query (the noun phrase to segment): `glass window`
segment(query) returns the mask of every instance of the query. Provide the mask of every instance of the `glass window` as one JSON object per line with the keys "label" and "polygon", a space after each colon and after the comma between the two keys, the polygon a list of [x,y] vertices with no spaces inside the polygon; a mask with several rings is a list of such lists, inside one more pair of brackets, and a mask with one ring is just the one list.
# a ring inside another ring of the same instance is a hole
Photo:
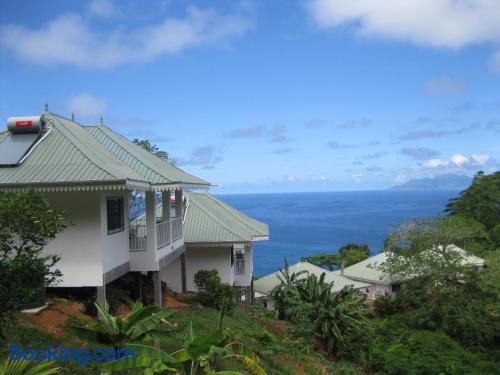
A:
{"label": "glass window", "polygon": [[108,234],[112,234],[120,232],[124,230],[124,204],[123,197],[107,197],[107,218]]}

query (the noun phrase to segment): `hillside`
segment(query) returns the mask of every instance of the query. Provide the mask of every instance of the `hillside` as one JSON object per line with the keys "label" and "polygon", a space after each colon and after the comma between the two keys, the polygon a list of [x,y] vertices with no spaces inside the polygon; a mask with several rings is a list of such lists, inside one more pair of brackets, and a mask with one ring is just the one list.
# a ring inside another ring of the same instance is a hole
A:
{"label": "hillside", "polygon": [[[300,333],[292,323],[276,320],[271,313],[258,305],[247,310],[238,310],[233,314],[224,318],[223,325],[233,333],[234,340],[243,344],[246,351],[256,354],[269,375],[274,374],[279,375],[305,374],[318,375],[325,374],[336,365],[332,362],[329,362],[317,348],[312,337]],[[19,314],[17,322],[10,325],[6,331],[6,341],[28,347],[44,348],[48,345],[78,348],[87,345],[68,329],[69,325],[87,323],[94,318],[80,312],[81,304],[62,299],[49,300],[49,307],[36,315]],[[179,328],[172,330],[170,337],[161,346],[169,352],[182,347],[184,330],[192,321],[195,334],[204,334],[214,329],[219,315],[219,311],[196,304],[177,303],[181,308],[173,308],[173,316],[168,320]],[[99,372],[99,366],[92,362],[85,365],[79,365],[75,362],[62,363],[62,374],[80,375]],[[223,369],[245,371],[238,363],[226,361],[220,364]],[[7,347],[0,349],[0,358],[7,354]],[[172,298],[168,303],[172,306]],[[131,374],[140,373],[132,371]]]}
{"label": "hillside", "polygon": [[432,178],[412,179],[401,185],[397,185],[390,188],[392,190],[461,190],[465,189],[471,184],[472,178],[468,176],[462,175],[448,174],[444,174]]}

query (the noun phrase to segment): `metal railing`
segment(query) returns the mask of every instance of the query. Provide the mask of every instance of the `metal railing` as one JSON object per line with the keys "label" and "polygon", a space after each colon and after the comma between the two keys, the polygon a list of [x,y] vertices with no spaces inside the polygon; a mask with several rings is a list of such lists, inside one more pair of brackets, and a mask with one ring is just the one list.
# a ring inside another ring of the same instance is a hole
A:
{"label": "metal railing", "polygon": [[240,275],[244,275],[245,273],[245,260],[243,259],[236,259],[235,262],[235,274]]}
{"label": "metal railing", "polygon": [[164,221],[156,224],[157,244],[157,249],[159,249],[165,246],[170,243],[170,221]]}
{"label": "metal railing", "polygon": [[172,231],[172,240],[175,241],[182,237],[183,236],[182,229],[182,218],[180,217],[178,218],[173,218],[171,219]]}
{"label": "metal railing", "polygon": [[[183,235],[182,222],[182,218],[173,218],[169,221],[161,221],[156,223],[157,250],[176,240],[180,239]],[[129,242],[130,250],[147,250],[147,229],[146,224],[131,223],[129,230]],[[170,226],[172,226],[172,232],[171,230]],[[173,237],[171,239],[171,232]]]}
{"label": "metal railing", "polygon": [[129,230],[129,245],[131,250],[146,250],[146,237],[147,239],[146,225],[142,224],[132,224],[131,222]]}

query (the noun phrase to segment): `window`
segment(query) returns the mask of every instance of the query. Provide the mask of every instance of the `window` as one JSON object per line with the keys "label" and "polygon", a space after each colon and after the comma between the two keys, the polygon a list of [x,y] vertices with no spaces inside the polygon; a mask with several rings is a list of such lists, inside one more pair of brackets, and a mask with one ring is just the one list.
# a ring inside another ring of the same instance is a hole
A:
{"label": "window", "polygon": [[123,197],[107,197],[107,216],[108,234],[112,234],[120,232],[124,230],[124,206]]}

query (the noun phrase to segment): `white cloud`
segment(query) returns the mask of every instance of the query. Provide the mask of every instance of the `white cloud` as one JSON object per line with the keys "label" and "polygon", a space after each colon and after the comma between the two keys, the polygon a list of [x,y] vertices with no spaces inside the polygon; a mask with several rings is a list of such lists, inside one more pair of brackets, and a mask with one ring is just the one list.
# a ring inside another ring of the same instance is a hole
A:
{"label": "white cloud", "polygon": [[495,163],[493,162],[487,154],[473,154],[469,157],[460,153],[456,153],[451,156],[450,160],[434,159],[430,159],[425,161],[420,165],[426,168],[432,168],[467,169],[476,169],[480,165],[492,165],[491,162]]}
{"label": "white cloud", "polygon": [[101,32],[78,14],[63,14],[37,29],[17,24],[9,24],[0,26],[0,45],[21,58],[35,64],[43,65],[64,64],[72,65],[82,68],[107,68],[126,63],[151,60],[162,55],[175,53],[190,47],[221,42],[233,37],[242,36],[250,27],[249,21],[240,14],[223,15],[212,9],[203,9],[195,7],[188,7],[184,18],[165,18],[162,22],[125,31],[123,27],[112,28],[107,32]]}
{"label": "white cloud", "polygon": [[325,176],[319,176],[319,180],[325,182],[323,181],[328,181],[328,178]]}
{"label": "white cloud", "polygon": [[113,3],[109,0],[94,0],[90,2],[88,8],[89,12],[96,16],[106,18],[111,17],[120,13],[118,9],[116,9]]}
{"label": "white cloud", "polygon": [[398,183],[402,183],[407,181],[408,180],[408,176],[403,174],[399,174],[401,175],[397,175],[394,179],[395,182]]}
{"label": "white cloud", "polygon": [[452,79],[446,76],[442,76],[435,79],[430,80],[426,82],[426,90],[429,94],[436,95],[457,95],[462,94],[468,91],[468,86],[464,83],[460,81]]}
{"label": "white cloud", "polygon": [[475,43],[500,41],[500,1],[496,0],[360,0],[311,0],[308,4],[308,8],[316,24],[323,28],[329,28],[347,25],[351,25],[358,34],[367,37],[381,37],[410,42],[419,45],[453,48],[458,48]]}
{"label": "white cloud", "polygon": [[500,50],[496,50],[498,51],[495,51],[490,59],[489,65],[491,70],[496,73],[500,73]]}
{"label": "white cloud", "polygon": [[83,93],[69,99],[66,105],[69,112],[74,112],[76,116],[87,117],[96,117],[102,115],[105,111],[107,104],[106,99],[98,98],[87,93]]}
{"label": "white cloud", "polygon": [[471,159],[472,157],[472,160],[479,164],[484,164],[489,160],[489,156],[485,154],[472,154]]}
{"label": "white cloud", "polygon": [[356,183],[360,183],[363,176],[363,174],[359,173],[353,173],[352,176],[353,181]]}
{"label": "white cloud", "polygon": [[452,156],[450,161],[454,164],[458,166],[460,166],[464,164],[469,162],[469,158],[464,155],[457,153]]}
{"label": "white cloud", "polygon": [[287,181],[293,183],[297,182],[298,180],[298,178],[296,176],[292,175],[288,175],[287,177]]}
{"label": "white cloud", "polygon": [[203,167],[208,168],[212,167],[223,160],[221,153],[222,152],[220,148],[213,145],[204,146],[198,147],[192,150],[190,158],[186,159],[180,158],[176,161],[180,165],[191,165]]}
{"label": "white cloud", "polygon": [[422,164],[426,167],[431,168],[435,168],[447,166],[449,163],[448,161],[439,159],[431,159],[426,161]]}

